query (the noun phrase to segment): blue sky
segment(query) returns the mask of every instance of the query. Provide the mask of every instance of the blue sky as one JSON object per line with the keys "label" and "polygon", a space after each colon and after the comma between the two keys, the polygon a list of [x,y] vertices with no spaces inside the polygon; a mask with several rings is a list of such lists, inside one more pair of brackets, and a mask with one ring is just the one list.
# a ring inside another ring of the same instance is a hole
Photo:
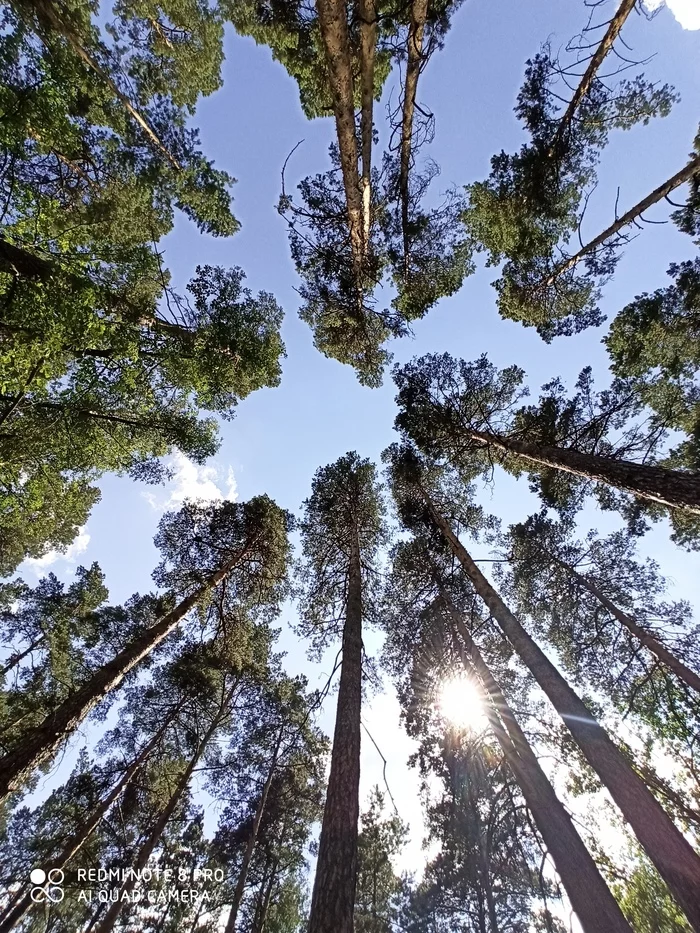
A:
{"label": "blue sky", "polygon": [[[102,499],[70,556],[21,568],[28,583],[48,565],[61,577],[70,577],[76,564],[98,560],[105,571],[113,602],[152,588],[150,573],[158,558],[151,541],[162,510],[187,495],[237,494],[242,499],[264,492],[295,512],[309,492],[313,471],[352,449],[375,460],[393,439],[394,389],[390,379],[378,391],[361,387],[350,369],[323,357],[313,348],[310,330],[297,317],[296,275],[290,258],[285,224],[276,212],[282,163],[294,145],[303,139],[286,170],[288,191],[305,175],[326,170],[334,128],[331,120],[306,121],[300,109],[296,85],[266,49],[227,31],[223,89],[201,103],[196,118],[206,153],[235,176],[234,209],[243,230],[228,241],[202,236],[182,218],[165,242],[166,260],[177,286],[183,287],[199,263],[243,266],[251,289],[272,291],[286,311],[283,333],[287,351],[280,388],[261,390],[240,404],[235,421],[221,425],[222,447],[216,458],[201,470],[176,457],[177,481],[162,489],[112,477],[102,480]],[[435,55],[421,80],[419,99],[436,114],[436,137],[428,153],[443,169],[434,185],[441,190],[487,177],[491,154],[516,149],[523,138],[512,111],[526,61],[548,37],[557,49],[585,24],[586,8],[577,0],[466,0],[455,18],[443,52]],[[599,183],[587,213],[584,235],[593,235],[613,220],[617,187],[624,210],[685,164],[700,116],[700,33],[683,29],[665,7],[651,21],[634,14],[623,34],[637,59],[653,55],[645,74],[673,84],[683,97],[668,118],[627,133],[615,133],[603,156]],[[544,345],[534,331],[498,318],[491,284],[495,270],[480,267],[456,296],[444,301],[414,326],[415,338],[394,342],[391,348],[398,362],[424,352],[445,351],[472,360],[485,351],[497,366],[515,363],[524,368],[534,389],[557,374],[571,385],[582,367],[591,364],[603,384],[608,364],[600,341],[604,328]],[[638,293],[665,285],[667,265],[693,256],[693,243],[669,225],[649,227],[627,248],[615,278],[606,288],[603,309],[611,317]],[[416,780],[405,776],[405,760],[411,745],[399,732],[396,703],[390,691],[376,698],[364,718],[389,762],[388,777],[401,814],[414,828],[404,865],[419,865],[421,830],[416,802]],[[676,595],[698,602],[697,558],[669,545],[663,526],[644,539],[643,551],[654,555],[677,584]],[[508,522],[521,520],[535,508],[526,484],[501,475],[484,504]],[[308,663],[304,646],[288,630],[292,610],[285,613],[280,644],[287,650],[289,671],[306,671],[313,685],[329,668]],[[381,760],[363,735],[363,794],[381,779]],[[321,724],[331,734],[335,700],[331,698]],[[591,525],[610,529],[615,520],[590,513]],[[393,85],[390,79],[376,119],[383,123],[385,105]],[[685,0],[684,16],[693,17],[700,0]],[[667,209],[660,205],[649,216],[664,219]]]}

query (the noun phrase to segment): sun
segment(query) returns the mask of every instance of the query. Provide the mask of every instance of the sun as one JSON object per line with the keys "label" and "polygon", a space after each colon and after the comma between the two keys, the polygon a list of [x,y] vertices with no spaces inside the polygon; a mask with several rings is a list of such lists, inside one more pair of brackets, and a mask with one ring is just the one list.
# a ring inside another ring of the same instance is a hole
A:
{"label": "sun", "polygon": [[481,690],[475,682],[466,676],[458,676],[445,680],[439,687],[437,704],[442,717],[455,727],[471,731],[479,731],[484,729],[487,723]]}

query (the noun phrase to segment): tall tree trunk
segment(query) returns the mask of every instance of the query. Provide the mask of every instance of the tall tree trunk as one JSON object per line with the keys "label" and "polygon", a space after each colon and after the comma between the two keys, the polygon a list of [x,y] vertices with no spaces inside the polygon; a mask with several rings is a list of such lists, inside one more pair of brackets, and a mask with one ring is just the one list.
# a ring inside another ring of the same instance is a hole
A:
{"label": "tall tree trunk", "polygon": [[320,29],[326,55],[332,96],[348,216],[348,222],[355,277],[360,283],[363,264],[363,206],[358,167],[357,145],[355,131],[354,93],[351,55],[346,6],[344,0],[316,0]]}
{"label": "tall tree trunk", "polygon": [[179,171],[181,166],[165,146],[147,120],[118,87],[108,73],[103,69],[95,58],[84,46],[72,27],[63,20],[56,9],[58,5],[49,0],[23,0],[15,0],[14,4],[21,10],[28,9],[35,14],[42,33],[57,33],[63,36],[80,59],[103,80],[135,122],[139,125],[153,145]]}
{"label": "tall tree trunk", "polygon": [[[108,811],[134,777],[162,737],[174,717],[174,712],[153,737],[143,748],[125,771],[121,778],[108,794],[69,838],[59,855],[43,867],[47,870],[64,869],[66,865],[78,852],[87,841]],[[8,933],[18,925],[32,906],[31,889],[0,918],[0,933]]]}
{"label": "tall tree trunk", "polygon": [[522,660],[559,714],[587,760],[609,792],[695,930],[700,933],[700,859],[624,756],[592,715],[590,711],[508,608],[474,562],[426,491],[419,487],[432,518],[479,595]]}
{"label": "tall tree trunk", "polygon": [[374,79],[377,37],[377,18],[374,0],[358,0],[358,9],[360,24],[361,119],[362,194],[363,210],[363,252],[367,251],[369,246],[371,221],[371,170],[373,130]]}
{"label": "tall tree trunk", "polygon": [[489,700],[485,705],[485,712],[490,726],[522,791],[537,827],[550,853],[573,908],[585,933],[633,933],[566,811],[541,767],[527,739],[479,650],[473,641],[461,614],[442,587],[441,597],[448,611],[454,632],[458,632],[466,651],[458,645],[458,650],[466,670],[475,673]]}
{"label": "tall tree trunk", "polygon": [[356,526],[352,532],[352,538],[345,621],[343,636],[341,672],[331,762],[312,899],[308,933],[353,933],[353,919],[357,878],[362,682],[362,583],[358,532]]}
{"label": "tall tree trunk", "polygon": [[551,554],[547,555],[567,572],[604,606],[613,617],[634,636],[660,661],[692,689],[700,694],[700,676],[688,667],[670,651],[653,635],[638,624],[634,618],[626,613],[604,594],[598,586],[589,576],[580,574],[575,568]]}
{"label": "tall tree trunk", "polygon": [[237,918],[245,889],[249,870],[256,844],[259,830],[271,785],[274,777],[284,730],[284,725],[280,730],[273,753],[256,811],[252,830],[246,846],[239,875],[234,893],[233,900],[225,928],[225,933],[235,933]]}
{"label": "tall tree trunk", "polygon": [[606,32],[590,60],[585,72],[570,101],[564,114],[559,123],[554,141],[550,150],[551,154],[557,154],[567,134],[576,111],[581,102],[588,93],[600,67],[613,46],[626,20],[634,8],[636,0],[622,0],[618,9],[610,21]]}
{"label": "tall tree trunk", "polygon": [[423,36],[428,7],[428,0],[415,0],[411,3],[410,20],[407,42],[407,60],[403,100],[400,154],[399,189],[401,204],[402,230],[404,254],[404,270],[408,273],[410,249],[409,224],[409,179],[412,150],[413,125],[419,76],[422,62]]}
{"label": "tall tree trunk", "polygon": [[[220,725],[225,708],[231,694],[230,690],[222,700],[217,714],[198,745],[187,767],[181,776],[165,807],[161,812],[139,853],[132,867],[137,873],[145,868],[153,851],[160,840],[167,824],[173,815],[207,746]],[[124,901],[120,899],[111,904],[102,922],[99,926],[97,933],[112,933],[124,906]],[[124,882],[120,890],[120,896],[132,891],[137,883],[137,877]]]}
{"label": "tall tree trunk", "polygon": [[245,550],[234,555],[196,591],[144,632],[134,638],[130,644],[94,673],[83,687],[73,693],[37,726],[26,734],[16,748],[0,759],[0,803],[42,763],[51,757],[60,745],[107,695],[118,687],[126,675],[156,648],[174,629],[207,592],[224,580],[245,554]]}
{"label": "tall tree trunk", "polygon": [[560,264],[543,283],[550,286],[563,274],[578,264],[581,259],[598,248],[620,231],[634,222],[649,208],[663,199],[678,187],[692,179],[696,174],[700,173],[700,156],[699,154],[674,175],[655,189],[619,218],[605,230],[593,239],[584,245],[573,255]]}
{"label": "tall tree trunk", "polygon": [[547,445],[542,445],[467,428],[466,435],[487,447],[491,446],[535,463],[553,468],[592,480],[602,482],[643,499],[648,499],[670,507],[700,514],[700,476],[693,473],[667,469],[578,451],[573,449]]}

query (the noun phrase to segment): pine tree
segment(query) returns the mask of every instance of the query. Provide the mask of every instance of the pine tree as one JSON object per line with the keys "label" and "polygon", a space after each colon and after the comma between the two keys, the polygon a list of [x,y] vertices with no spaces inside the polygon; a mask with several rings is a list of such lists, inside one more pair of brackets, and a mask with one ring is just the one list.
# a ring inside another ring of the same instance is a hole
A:
{"label": "pine tree", "polygon": [[691,923],[699,923],[697,902],[692,892],[700,878],[700,859],[633,769],[626,757],[596,720],[592,713],[506,605],[475,563],[434,499],[422,475],[421,462],[413,449],[396,447],[389,452],[398,481],[404,485],[413,508],[423,508],[423,520],[433,527],[450,549],[506,637],[558,712],[578,746],[611,795]]}
{"label": "pine tree", "polygon": [[[580,62],[570,66],[553,57],[548,45],[527,62],[525,77],[514,111],[532,137],[514,156],[503,152],[493,157],[489,179],[466,186],[470,203],[463,217],[477,248],[487,251],[489,265],[507,259],[496,285],[500,315],[535,327],[546,342],[557,335],[574,333],[603,321],[597,306],[599,283],[612,273],[616,259],[615,249],[595,250],[617,232],[612,228],[573,257],[558,264],[556,257],[580,226],[590,190],[596,181],[596,163],[612,129],[629,129],[637,123],[646,123],[655,115],[666,115],[677,96],[668,85],[658,86],[645,80],[643,74],[614,84],[597,74],[635,3],[623,0],[600,42],[590,43],[593,47],[586,70],[562,113],[561,102],[569,93],[569,82]],[[584,275],[574,275],[574,267],[585,254],[588,266]],[[629,216],[616,230],[638,217],[654,198]]]}
{"label": "pine tree", "polygon": [[358,865],[357,888],[354,915],[354,928],[357,933],[390,933],[395,927],[399,905],[399,897],[403,889],[403,881],[395,872],[392,861],[403,849],[408,828],[398,816],[384,816],[385,797],[376,786],[372,791],[367,808],[361,816],[361,829],[358,839]]}
{"label": "pine tree", "polygon": [[[644,419],[639,398],[621,379],[600,394],[593,391],[590,368],[581,372],[575,396],[568,397],[559,379],[545,385],[538,405],[515,407],[528,391],[522,388],[524,373],[517,366],[498,371],[484,356],[472,363],[454,360],[449,354],[424,356],[394,371],[400,411],[395,424],[425,452],[451,461],[467,479],[488,471],[495,461],[517,476],[526,473],[546,504],[569,514],[579,507],[583,494],[593,488],[603,508],[618,508],[639,532],[640,512],[659,516],[658,505],[670,507],[669,516],[675,528],[674,539],[693,546],[695,516],[700,509],[700,485],[694,473],[655,465],[666,437],[666,426],[653,418]],[[693,520],[688,526],[683,511]]]}
{"label": "pine tree", "polygon": [[341,672],[329,780],[320,838],[308,933],[352,933],[357,879],[361,712],[363,676],[363,627],[375,619],[377,603],[377,551],[384,539],[383,506],[372,463],[350,452],[335,463],[317,471],[312,484],[312,492],[304,507],[304,516],[300,524],[304,561],[300,571],[301,593],[300,619],[301,631],[311,637],[313,647],[318,651],[340,636],[342,640]]}
{"label": "pine tree", "polygon": [[[258,497],[245,504],[199,505],[186,504],[179,512],[164,516],[155,540],[164,558],[154,573],[155,580],[180,602],[133,638],[109,660],[89,675],[86,680],[0,759],[1,788],[4,796],[17,787],[40,765],[50,758],[88,714],[116,689],[127,675],[156,649],[197,605],[209,611],[214,634],[227,629],[227,618],[216,616],[226,605],[235,619],[235,613],[276,611],[284,591],[288,552],[287,531],[291,519],[266,497]],[[224,579],[229,583],[224,589],[224,601],[211,602],[211,593]]]}
{"label": "pine tree", "polygon": [[[445,771],[444,758],[451,747],[445,738],[439,755],[434,744],[443,741],[444,724],[431,729],[430,725],[440,706],[438,685],[455,676],[455,669],[463,668],[469,683],[479,684],[484,696],[485,718],[504,755],[497,767],[509,769],[517,780],[533,819],[551,855],[584,930],[602,928],[629,930],[586,848],[538,762],[536,756],[490,668],[470,632],[485,628],[475,604],[478,598],[472,589],[455,575],[448,554],[438,541],[418,537],[397,545],[393,551],[392,576],[387,596],[389,627],[386,654],[399,686],[399,694],[410,731],[422,742],[419,758],[422,770],[436,769],[441,776],[454,780],[454,770]],[[477,847],[478,861],[469,860],[464,869],[455,870],[449,861],[438,873],[445,872],[434,884],[467,888],[482,906],[495,896],[490,883],[490,869],[483,864],[491,858]],[[525,890],[532,899],[543,894],[532,889],[534,872],[521,864],[513,874],[513,887],[506,883],[507,870],[498,872],[501,905],[508,912],[521,910]],[[515,690],[509,656],[503,657],[503,644],[489,640],[489,656],[498,661],[499,679]],[[424,903],[433,896],[425,889],[418,892],[418,900]],[[396,486],[401,512],[409,505]],[[517,690],[517,705],[527,704],[527,695]],[[485,878],[487,890],[479,886],[479,878]],[[512,831],[518,833],[519,819]],[[456,847],[465,842],[455,838]]]}

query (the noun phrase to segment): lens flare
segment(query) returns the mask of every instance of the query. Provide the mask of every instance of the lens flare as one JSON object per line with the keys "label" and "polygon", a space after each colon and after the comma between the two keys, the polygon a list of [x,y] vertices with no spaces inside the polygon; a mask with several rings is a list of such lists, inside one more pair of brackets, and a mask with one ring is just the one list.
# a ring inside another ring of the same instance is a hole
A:
{"label": "lens flare", "polygon": [[454,677],[443,682],[439,688],[438,699],[438,707],[442,716],[451,726],[471,731],[482,731],[487,724],[481,691],[475,682],[466,677]]}

